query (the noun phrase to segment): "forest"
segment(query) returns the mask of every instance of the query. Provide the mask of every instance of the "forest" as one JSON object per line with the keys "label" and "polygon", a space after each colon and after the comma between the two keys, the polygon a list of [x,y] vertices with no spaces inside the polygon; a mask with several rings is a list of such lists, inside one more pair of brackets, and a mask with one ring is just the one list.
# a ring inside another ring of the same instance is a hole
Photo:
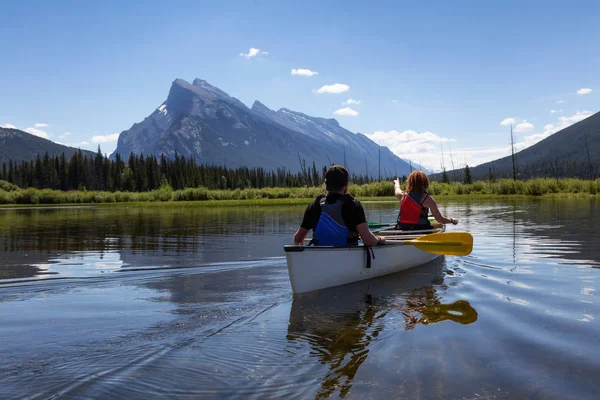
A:
{"label": "forest", "polygon": [[[0,179],[22,188],[51,189],[64,191],[77,190],[86,190],[116,192],[143,192],[155,190],[168,185],[175,190],[202,187],[210,189],[244,189],[248,188],[320,186],[326,166],[317,167],[314,162],[307,167],[305,160],[299,160],[302,172],[293,172],[285,168],[269,171],[262,168],[230,168],[219,166],[198,164],[193,158],[189,159],[176,154],[174,158],[148,156],[131,154],[127,163],[117,154],[113,161],[98,151],[94,157],[85,156],[81,151],[77,152],[68,160],[63,153],[61,156],[38,155],[34,161],[24,161],[20,163],[4,162],[0,171]],[[371,182],[370,177],[351,175],[351,183],[360,184]]]}

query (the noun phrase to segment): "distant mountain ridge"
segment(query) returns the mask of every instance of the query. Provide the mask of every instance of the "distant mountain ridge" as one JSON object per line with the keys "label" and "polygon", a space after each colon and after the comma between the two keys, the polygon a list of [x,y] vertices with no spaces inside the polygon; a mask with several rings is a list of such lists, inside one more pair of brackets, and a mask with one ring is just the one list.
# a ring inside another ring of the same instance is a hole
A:
{"label": "distant mountain ridge", "polygon": [[[537,143],[515,154],[518,178],[525,179],[539,177],[577,177],[582,178],[597,177],[600,172],[600,111],[585,119],[557,132]],[[473,179],[477,180],[488,179],[490,169],[495,178],[512,178],[512,157],[508,156],[470,168]],[[461,176],[463,170],[447,171],[450,178],[457,175]],[[435,174],[434,179],[440,179],[442,174]]]}
{"label": "distant mountain ridge", "polygon": [[[38,154],[43,157],[45,153],[56,156],[61,155],[63,152],[68,159],[79,150],[75,148],[62,145],[17,129],[5,128],[0,128],[0,164],[11,160],[17,163],[34,160]],[[84,154],[90,156],[95,154],[85,150],[81,150]]]}
{"label": "distant mountain ridge", "polygon": [[332,163],[343,164],[344,160],[351,173],[364,175],[368,171],[369,175],[377,177],[379,173],[379,157],[381,157],[381,176],[388,176],[408,174],[411,170],[409,164],[395,155],[387,147],[381,147],[364,135],[351,132],[340,126],[335,119],[313,117],[284,108],[275,112],[257,100],[250,109],[240,101],[202,79],[195,79],[192,84],[181,79],[173,81],[167,99],[144,120],[121,133],[113,158],[118,153],[126,160],[130,153],[174,157],[176,154],[195,159],[199,163],[232,166],[260,167],[270,170],[284,167],[294,172],[302,170],[301,159],[309,167],[314,161],[318,168]]}

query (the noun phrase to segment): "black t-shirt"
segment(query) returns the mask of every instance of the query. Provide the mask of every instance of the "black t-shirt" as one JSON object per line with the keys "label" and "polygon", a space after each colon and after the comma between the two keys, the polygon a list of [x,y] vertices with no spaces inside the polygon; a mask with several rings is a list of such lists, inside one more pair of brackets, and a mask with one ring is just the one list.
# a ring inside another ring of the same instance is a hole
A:
{"label": "black t-shirt", "polygon": [[348,194],[344,195],[337,193],[331,193],[327,195],[320,195],[310,203],[305,211],[301,226],[303,228],[308,230],[315,229],[319,220],[321,212],[321,207],[320,202],[322,198],[326,196],[326,203],[333,204],[343,196],[345,196],[344,203],[342,206],[342,217],[347,228],[352,232],[357,233],[356,225],[367,222],[364,210],[360,202]]}

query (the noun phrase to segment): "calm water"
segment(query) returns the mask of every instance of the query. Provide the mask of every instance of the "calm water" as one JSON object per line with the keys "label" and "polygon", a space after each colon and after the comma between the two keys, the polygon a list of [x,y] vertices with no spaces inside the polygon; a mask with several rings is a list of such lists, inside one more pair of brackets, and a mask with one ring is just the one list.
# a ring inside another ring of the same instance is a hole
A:
{"label": "calm water", "polygon": [[[208,398],[323,398],[510,399],[591,399],[600,398],[600,306],[596,295],[600,274],[600,238],[593,223],[600,219],[599,200],[540,200],[522,202],[466,202],[443,204],[444,212],[462,219],[457,229],[471,231],[475,239],[474,252],[468,257],[443,257],[432,263],[395,275],[295,297],[291,293],[282,246],[290,241],[304,207],[236,208],[207,209],[176,207],[0,210],[0,398],[66,399],[71,398],[185,399]],[[366,205],[369,221],[391,221],[396,213],[394,203]]]}

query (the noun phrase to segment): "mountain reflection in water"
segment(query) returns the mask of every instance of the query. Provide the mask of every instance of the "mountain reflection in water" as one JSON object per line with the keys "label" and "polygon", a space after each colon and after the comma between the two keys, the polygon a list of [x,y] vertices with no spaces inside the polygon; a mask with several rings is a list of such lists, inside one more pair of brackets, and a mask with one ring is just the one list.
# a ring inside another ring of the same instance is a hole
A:
{"label": "mountain reflection in water", "polygon": [[458,300],[449,304],[442,304],[437,292],[448,288],[444,285],[443,260],[436,260],[424,266],[392,275],[366,281],[294,296],[290,314],[287,340],[306,342],[311,346],[313,355],[319,358],[320,363],[329,366],[328,372],[320,381],[321,388],[316,398],[328,398],[338,390],[340,396],[345,397],[352,387],[353,380],[358,370],[368,357],[370,344],[386,329],[386,316],[391,313],[401,315],[404,322],[404,330],[414,329],[417,324],[427,325],[448,320],[463,324],[471,324],[477,320],[477,312],[466,300]]}

